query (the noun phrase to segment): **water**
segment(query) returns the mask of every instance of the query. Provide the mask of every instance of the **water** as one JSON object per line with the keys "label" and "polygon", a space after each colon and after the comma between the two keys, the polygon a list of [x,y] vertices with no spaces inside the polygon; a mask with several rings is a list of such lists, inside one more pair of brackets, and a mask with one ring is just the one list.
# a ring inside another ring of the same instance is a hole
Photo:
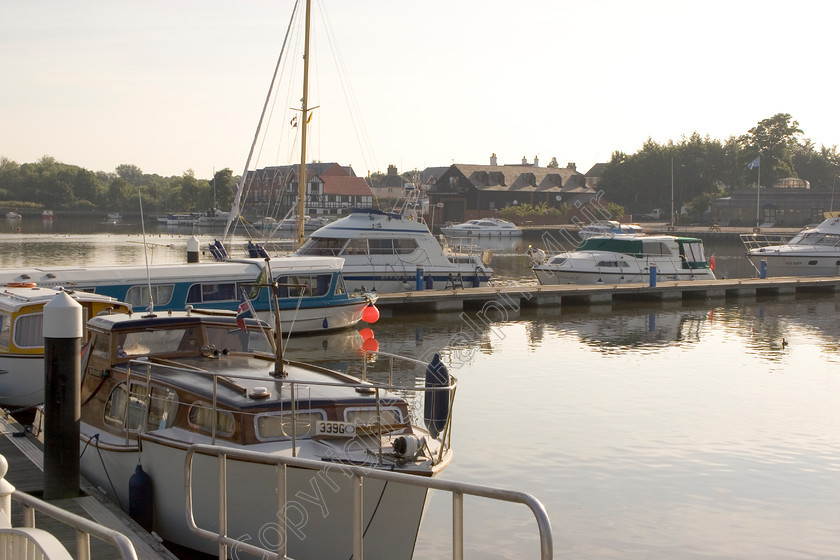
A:
{"label": "water", "polygon": [[[811,295],[724,303],[720,301],[534,310],[464,320],[458,314],[406,315],[382,319],[372,327],[381,350],[425,358],[440,350],[459,383],[454,410],[452,463],[442,477],[532,493],[544,503],[552,520],[555,557],[583,559],[798,559],[839,557],[840,546],[840,392],[839,295]],[[81,237],[27,233],[0,236],[0,266],[143,262],[142,236],[91,231]],[[537,531],[530,513],[522,506],[492,504],[466,498],[466,558],[495,559],[539,558]],[[434,494],[417,543],[417,558],[449,558],[451,505],[447,495]],[[359,333],[351,331],[292,340],[290,354],[339,367],[359,348]],[[504,282],[533,282],[521,252],[496,249],[493,265]],[[155,232],[154,262],[182,260],[188,232]],[[734,244],[730,255],[715,246],[717,264],[736,270],[742,249]]]}

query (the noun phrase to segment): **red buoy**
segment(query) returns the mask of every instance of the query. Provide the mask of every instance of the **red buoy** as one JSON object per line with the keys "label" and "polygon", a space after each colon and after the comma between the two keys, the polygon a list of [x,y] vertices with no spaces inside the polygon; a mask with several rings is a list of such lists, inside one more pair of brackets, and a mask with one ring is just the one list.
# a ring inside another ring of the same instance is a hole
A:
{"label": "red buoy", "polygon": [[374,323],[380,318],[380,314],[377,308],[371,303],[364,310],[362,316],[362,320],[370,324]]}

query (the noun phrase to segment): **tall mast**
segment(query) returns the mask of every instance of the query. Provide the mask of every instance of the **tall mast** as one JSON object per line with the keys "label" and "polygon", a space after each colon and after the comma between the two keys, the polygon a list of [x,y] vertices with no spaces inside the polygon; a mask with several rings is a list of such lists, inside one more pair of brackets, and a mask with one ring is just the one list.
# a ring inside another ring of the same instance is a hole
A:
{"label": "tall mast", "polygon": [[301,148],[301,157],[297,205],[298,213],[297,225],[298,243],[298,248],[302,246],[304,242],[304,228],[305,206],[307,176],[306,171],[306,153],[308,114],[309,49],[310,33],[310,16],[311,0],[306,0],[305,22],[304,53],[303,92],[301,115],[302,119]]}

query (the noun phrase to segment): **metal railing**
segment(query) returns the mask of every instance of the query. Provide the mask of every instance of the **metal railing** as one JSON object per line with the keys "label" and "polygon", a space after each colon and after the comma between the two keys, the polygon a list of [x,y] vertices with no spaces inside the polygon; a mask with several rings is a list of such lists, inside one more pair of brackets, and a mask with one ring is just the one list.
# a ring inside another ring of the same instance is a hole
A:
{"label": "metal railing", "polygon": [[[354,493],[353,516],[353,560],[363,560],[363,512],[362,501],[364,480],[370,479],[448,492],[452,494],[452,559],[464,560],[464,495],[526,505],[534,514],[539,534],[541,560],[551,560],[553,556],[553,540],[549,517],[542,503],[535,497],[526,493],[484,486],[343,464],[338,464],[285,456],[268,455],[264,453],[200,444],[195,444],[188,449],[185,461],[186,515],[188,527],[193,533],[219,543],[219,560],[227,558],[229,547],[264,558],[283,560],[287,558],[286,518],[287,468],[292,467],[326,472],[337,469],[352,479]],[[271,550],[229,537],[227,533],[227,494],[226,465],[228,459],[271,465],[277,467],[277,515],[279,536],[277,550]],[[192,493],[192,480],[193,460],[196,454],[219,457],[219,520],[219,532],[197,527],[193,514]]]}
{"label": "metal railing", "polygon": [[23,524],[25,528],[35,528],[35,512],[37,511],[75,529],[76,533],[76,552],[75,559],[80,560],[91,560],[90,536],[94,536],[107,544],[111,545],[124,560],[137,560],[137,555],[133,545],[128,537],[119,532],[45,502],[25,493],[15,490],[11,495],[12,501],[20,503],[24,506]]}
{"label": "metal railing", "polygon": [[[389,353],[365,351],[360,361],[361,379],[353,381],[351,376],[337,372],[330,372],[345,379],[337,381],[321,382],[312,380],[298,381],[293,379],[224,374],[198,369],[194,370],[196,374],[208,377],[212,383],[212,400],[206,406],[214,420],[207,428],[212,441],[215,445],[217,438],[217,415],[220,410],[231,411],[218,406],[219,383],[229,387],[238,387],[237,380],[267,382],[281,381],[290,391],[289,412],[292,418],[292,432],[289,438],[293,443],[293,454],[296,450],[298,405],[310,401],[308,397],[297,397],[314,387],[337,387],[354,388],[361,392],[373,394],[377,410],[374,434],[380,439],[391,429],[383,424],[378,408],[384,402],[390,405],[395,396],[406,397],[409,414],[414,410],[424,410],[423,401],[411,403],[412,396],[421,399],[427,398],[429,393],[447,393],[449,402],[444,428],[439,437],[438,461],[451,446],[451,419],[457,382],[455,376],[449,376],[448,384],[439,386],[417,386],[396,384],[397,363],[405,363],[426,368],[428,363],[416,359]],[[169,373],[180,371],[178,364],[159,363],[153,359],[147,360],[129,360],[127,372],[127,395],[144,404],[144,409],[139,415],[142,426],[146,424],[148,412],[154,399],[148,390],[153,384],[155,376],[165,376]],[[387,376],[387,383],[371,382],[371,356],[385,359],[386,371],[378,374]],[[124,433],[126,444],[138,429],[129,427]],[[426,418],[407,418],[412,425],[421,426]],[[126,420],[129,416],[130,398],[125,400],[123,416]],[[142,387],[144,392],[135,392],[138,387]],[[196,403],[181,403],[199,407]],[[305,412],[308,407],[301,407]]]}

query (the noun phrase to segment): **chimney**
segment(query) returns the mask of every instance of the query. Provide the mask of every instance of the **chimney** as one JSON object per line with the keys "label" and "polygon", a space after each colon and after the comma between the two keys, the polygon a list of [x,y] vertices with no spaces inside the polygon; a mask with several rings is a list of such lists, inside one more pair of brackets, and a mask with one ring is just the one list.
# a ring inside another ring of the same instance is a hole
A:
{"label": "chimney", "polygon": [[526,165],[528,164],[527,159],[527,158],[523,156],[522,161],[522,165]]}
{"label": "chimney", "polygon": [[497,166],[497,158],[495,153],[492,153],[490,159],[490,165],[493,166]]}
{"label": "chimney", "polygon": [[576,171],[576,165],[574,162],[571,162],[567,163],[567,169],[569,169],[573,171]]}
{"label": "chimney", "polygon": [[397,169],[395,165],[390,165],[388,166],[387,175],[390,176],[395,176],[399,173],[397,173]]}
{"label": "chimney", "polygon": [[534,162],[534,167],[539,167],[539,164],[538,155],[535,155]]}

